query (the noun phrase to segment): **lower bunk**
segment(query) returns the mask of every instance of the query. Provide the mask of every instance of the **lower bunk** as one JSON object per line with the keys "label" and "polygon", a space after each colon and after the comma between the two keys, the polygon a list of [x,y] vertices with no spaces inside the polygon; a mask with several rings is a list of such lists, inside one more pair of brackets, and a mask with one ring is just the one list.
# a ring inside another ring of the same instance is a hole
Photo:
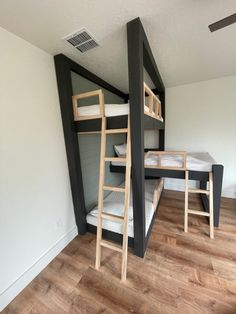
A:
{"label": "lower bunk", "polygon": [[[198,153],[190,153],[186,155],[186,169],[189,170],[189,179],[192,180],[199,181],[199,189],[206,189],[209,178],[209,171],[211,171],[213,176],[213,188],[214,210],[214,226],[219,228],[220,216],[220,211],[221,197],[223,177],[223,165],[217,164],[215,160],[211,156],[211,155],[205,152]],[[181,170],[182,158],[183,157],[179,158],[179,154],[174,155],[170,153],[169,155],[165,153],[161,159],[161,165],[158,154],[161,152],[157,151],[150,151],[145,154],[145,178],[155,178],[160,177],[164,178],[185,179],[185,170]],[[124,168],[121,163],[116,163],[112,162],[110,165],[110,171],[113,172],[120,173],[124,172]],[[207,213],[209,210],[209,203],[208,198],[205,194],[201,194],[202,203],[203,203],[204,209]]]}
{"label": "lower bunk", "polygon": [[[163,179],[149,179],[145,181],[145,221],[146,241],[147,241],[152,228],[152,225],[154,222],[160,198],[163,188]],[[120,193],[112,192],[104,198],[103,207],[103,212],[115,215],[122,216],[123,214],[124,204],[123,195]],[[102,226],[103,237],[112,240],[121,244],[123,232],[122,223],[116,222],[109,220],[103,219]],[[130,194],[129,219],[128,220],[128,239],[130,247],[134,247],[134,224],[133,211],[132,200],[133,196],[131,187]],[[87,229],[89,232],[96,233],[98,216],[98,206],[96,206],[86,215]],[[120,186],[124,186],[124,182]]]}

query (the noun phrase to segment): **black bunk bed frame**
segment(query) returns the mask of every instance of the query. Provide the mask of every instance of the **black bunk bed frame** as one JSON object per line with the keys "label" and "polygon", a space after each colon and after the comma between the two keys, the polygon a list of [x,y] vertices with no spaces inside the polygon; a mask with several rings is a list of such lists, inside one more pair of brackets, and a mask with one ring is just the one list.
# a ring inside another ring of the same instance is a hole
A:
{"label": "black bunk bed frame", "polygon": [[[165,89],[140,19],[137,18],[127,23],[128,54],[129,76],[129,93],[128,95],[117,89],[62,54],[54,56],[62,119],[66,149],[75,217],[80,235],[88,232],[96,232],[96,227],[86,223],[86,215],[78,139],[77,132],[84,132],[101,130],[101,119],[81,121],[74,121],[72,106],[72,90],[71,71],[76,73],[82,76],[124,99],[125,103],[129,98],[130,108],[131,130],[132,164],[133,213],[134,231],[134,238],[129,238],[129,246],[134,247],[134,254],[138,256],[143,257],[145,253],[148,240],[155,218],[154,216],[148,231],[145,230],[145,178],[169,177],[176,178],[184,178],[184,172],[172,170],[165,170],[144,168],[144,125],[145,119],[152,124],[152,129],[159,129],[159,150],[165,150],[165,145],[164,122],[162,122],[147,116],[144,113],[143,66],[156,86],[154,93],[158,94],[160,98],[162,106],[162,115],[165,119]],[[213,165],[214,195],[214,204],[215,226],[219,226],[219,215],[223,169],[223,165]],[[107,118],[107,124],[108,128],[121,128],[127,126],[127,116]],[[200,180],[201,189],[205,187],[208,179],[208,173],[204,172],[190,171],[190,179]],[[122,235],[107,230],[103,230],[103,236],[118,242],[122,242]],[[119,167],[110,165],[110,170],[114,172],[124,172],[124,167]],[[206,196],[202,195],[203,206],[208,210],[208,204]]]}

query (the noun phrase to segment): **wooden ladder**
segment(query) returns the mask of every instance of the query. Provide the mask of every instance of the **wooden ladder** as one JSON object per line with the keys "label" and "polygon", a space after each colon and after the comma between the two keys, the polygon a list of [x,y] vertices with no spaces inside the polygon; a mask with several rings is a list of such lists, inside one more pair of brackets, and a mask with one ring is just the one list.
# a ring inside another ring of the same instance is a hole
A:
{"label": "wooden ladder", "polygon": [[[184,227],[184,231],[188,233],[188,214],[192,214],[196,215],[205,216],[209,217],[210,229],[210,238],[213,239],[214,237],[214,225],[213,204],[213,181],[212,172],[209,172],[209,190],[199,189],[190,189],[188,184],[189,178],[189,172],[187,169],[185,172],[185,212]],[[194,193],[205,194],[209,196],[209,212],[201,211],[190,209],[188,207],[188,203],[189,193]]]}
{"label": "wooden ladder", "polygon": [[[96,261],[95,268],[99,269],[101,262],[101,248],[105,247],[121,253],[122,255],[121,280],[126,280],[127,272],[128,239],[128,215],[130,195],[131,157],[130,127],[130,118],[128,114],[128,119],[127,128],[119,129],[107,129],[106,124],[106,118],[104,115],[102,118],[101,148],[100,155],[100,171],[99,184],[98,207],[98,215],[97,232],[96,255]],[[116,187],[105,185],[105,162],[111,162],[114,161],[125,162],[126,171],[125,174],[125,187]],[[127,146],[126,157],[122,158],[118,157],[106,157],[106,136],[109,134],[116,134],[118,133],[127,133]],[[103,194],[105,190],[120,193],[124,193],[124,216],[120,216],[107,213],[103,212]],[[123,224],[123,237],[122,246],[113,243],[102,239],[102,219],[107,219],[113,221],[118,222]]]}

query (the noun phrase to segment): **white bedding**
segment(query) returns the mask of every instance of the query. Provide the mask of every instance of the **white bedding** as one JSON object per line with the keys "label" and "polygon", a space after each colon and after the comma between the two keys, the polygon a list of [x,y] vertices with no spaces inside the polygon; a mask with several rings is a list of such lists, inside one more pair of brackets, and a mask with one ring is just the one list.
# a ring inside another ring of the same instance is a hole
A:
{"label": "white bedding", "polygon": [[[124,103],[126,104],[105,104],[105,116],[108,117],[126,115],[128,115],[130,110],[129,109],[129,103]],[[88,105],[90,106],[86,106],[78,107],[78,111],[79,115],[83,116],[87,116],[100,115],[100,106],[98,105]],[[144,106],[145,110],[145,112],[149,112],[149,108],[146,106]],[[159,120],[163,122],[163,118],[159,118],[161,119]]]}
{"label": "white bedding", "polygon": [[[208,172],[212,170],[212,165],[216,163],[216,161],[206,152],[201,152],[199,153],[188,153],[187,156],[186,165],[188,170],[197,171],[204,171]],[[162,166],[169,167],[181,167],[182,165],[182,157],[177,155],[164,155],[166,156],[162,156]],[[145,159],[145,166],[154,166],[158,164],[158,156],[153,154],[153,155],[150,154],[148,158]],[[119,166],[123,166],[124,164],[125,163],[117,162],[112,162],[112,165]]]}
{"label": "white bedding", "polygon": [[[151,223],[152,219],[155,209],[153,206],[153,200],[154,190],[157,186],[160,180],[145,180],[145,200],[146,222],[146,234],[148,230]],[[123,211],[124,207],[124,193],[111,192],[104,200],[103,207],[103,211],[120,216],[124,215]],[[114,222],[109,220],[103,219],[102,225],[104,229],[112,231],[118,233],[122,234],[123,232],[122,224],[118,222]],[[130,199],[129,215],[128,224],[128,234],[130,237],[134,237],[133,226],[133,218],[132,195],[132,190],[131,188]],[[97,226],[98,207],[97,206],[88,213],[86,219],[88,223]]]}
{"label": "white bedding", "polygon": [[[105,104],[105,115],[108,117],[124,115],[128,115],[129,113],[129,103],[124,103],[126,104]],[[100,106],[98,105],[89,105],[91,106],[86,106],[78,107],[78,111],[79,115],[84,116],[100,115]]]}

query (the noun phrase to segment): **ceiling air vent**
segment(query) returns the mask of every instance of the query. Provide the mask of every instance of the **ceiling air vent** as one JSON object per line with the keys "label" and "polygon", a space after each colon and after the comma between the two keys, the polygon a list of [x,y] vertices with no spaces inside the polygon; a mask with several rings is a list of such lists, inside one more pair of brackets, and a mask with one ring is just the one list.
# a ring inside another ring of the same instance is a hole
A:
{"label": "ceiling air vent", "polygon": [[90,50],[99,46],[99,45],[97,42],[86,29],[81,29],[83,30],[78,31],[63,38],[70,46],[71,47],[75,48],[81,52],[82,53],[86,52]]}

